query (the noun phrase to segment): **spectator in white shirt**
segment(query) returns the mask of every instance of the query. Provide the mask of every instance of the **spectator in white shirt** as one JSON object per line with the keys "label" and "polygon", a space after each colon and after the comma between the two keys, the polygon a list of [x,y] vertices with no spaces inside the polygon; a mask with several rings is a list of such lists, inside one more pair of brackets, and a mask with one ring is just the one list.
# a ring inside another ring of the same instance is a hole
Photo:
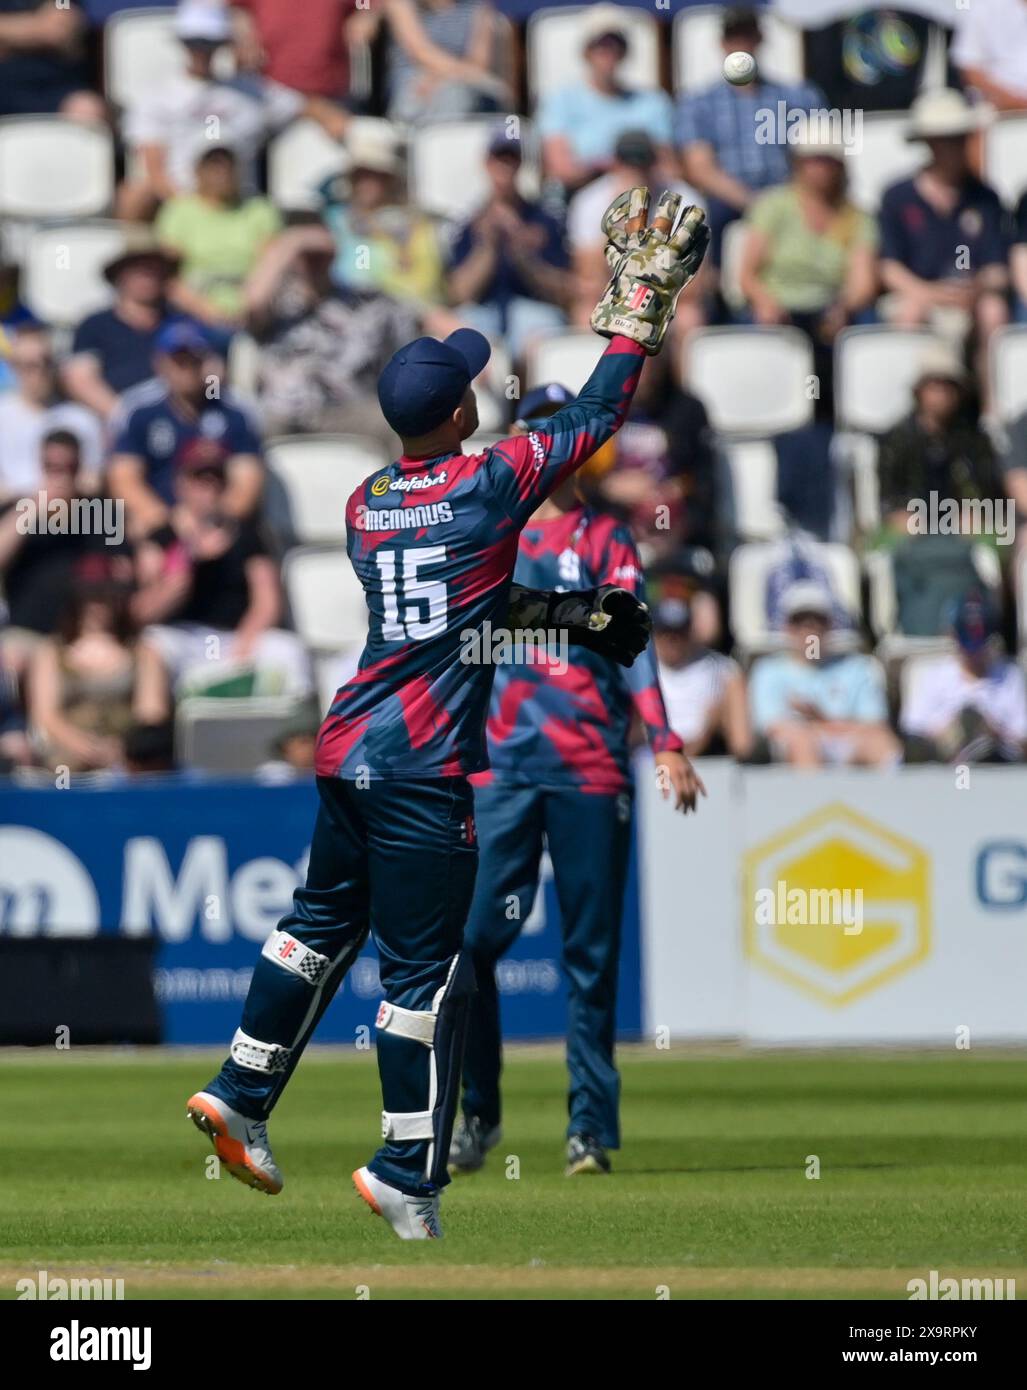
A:
{"label": "spectator in white shirt", "polygon": [[249,74],[224,79],[214,72],[215,54],[232,40],[231,21],[225,11],[193,0],[186,0],[176,13],[175,32],[187,51],[187,71],[177,80],[163,84],[126,113],[123,127],[126,144],[135,152],[141,172],[123,184],[119,192],[119,215],[127,220],[148,221],[158,203],[178,193],[193,191],[196,163],[204,151],[216,145],[230,148],[237,157],[242,195],[249,196],[257,191],[257,158],[268,137],[300,115],[317,121],[333,139],[341,140],[351,120],[345,110],[323,97],[307,97],[278,83]]}
{"label": "spectator in white shirt", "polygon": [[654,612],[654,648],[670,727],[682,739],[688,756],[726,752],[741,760],[750,754],[752,741],[744,678],[737,662],[694,641],[691,609],[686,599],[669,595],[658,603]]}
{"label": "spectator in white shirt", "polygon": [[1027,109],[1027,0],[987,0],[986,4],[976,3],[964,7],[952,51],[952,59],[959,72],[964,86],[976,89],[984,99],[999,111]]}
{"label": "spectator in white shirt", "polygon": [[997,631],[996,617],[988,600],[971,593],[959,603],[952,626],[958,650],[929,663],[914,683],[900,714],[900,729],[906,740],[907,761],[986,762],[1020,762],[1027,751],[1027,682],[1023,670],[1004,655]]}
{"label": "spectator in white shirt", "polygon": [[56,367],[49,334],[42,326],[25,326],[15,334],[8,359],[15,378],[14,388],[0,394],[0,504],[11,499],[35,494],[42,485],[41,447],[44,437],[55,430],[67,430],[79,439],[84,482],[87,489],[97,482],[103,455],[103,431],[97,416],[84,406],[61,399],[58,388]]}

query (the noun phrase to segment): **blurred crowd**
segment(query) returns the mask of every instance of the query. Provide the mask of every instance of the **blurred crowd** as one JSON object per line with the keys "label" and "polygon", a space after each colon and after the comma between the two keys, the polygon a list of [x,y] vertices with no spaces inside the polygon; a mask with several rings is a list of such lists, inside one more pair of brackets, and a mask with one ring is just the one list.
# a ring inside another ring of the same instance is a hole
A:
{"label": "blurred crowd", "polygon": [[[1027,110],[1027,0],[955,11],[944,85],[922,87],[922,62],[894,66],[888,101],[907,112],[905,137],[925,150],[923,168],[886,189],[876,213],[857,205],[848,187],[853,158],[812,122],[795,142],[756,139],[760,111],[809,113],[854,101],[821,35],[807,46],[807,79],[671,93],[668,28],[658,87],[625,79],[634,36],[617,5],[588,5],[573,30],[580,76],[532,101],[521,33],[483,0],[302,0],[302,23],[290,0],[181,0],[173,24],[185,58],[178,77],[120,110],[104,94],[101,45],[79,4],[0,0],[0,117],[47,114],[112,130],[120,171],[111,213],[125,228],[122,248],[102,267],[110,302],[66,332],[38,320],[21,300],[17,253],[0,268],[0,766],[7,770],[166,772],[176,765],[174,708],[190,696],[291,696],[295,708],[266,753],[272,768],[309,770],[323,688],[289,610],[281,560],[297,539],[267,473],[266,444],[279,436],[348,434],[393,451],[374,393],[378,371],[402,341],[469,323],[502,345],[511,374],[483,380],[497,435],[517,416],[518,384],[540,340],[585,325],[607,277],[599,218],[612,197],[637,183],[674,188],[705,207],[715,236],[707,266],[684,294],[665,354],[648,362],[628,424],[583,472],[587,499],[629,521],[647,559],[658,656],[671,719],[692,752],[805,765],[1022,760],[1027,746],[1027,686],[1016,653],[1020,546],[993,521],[967,534],[915,535],[909,504],[930,496],[993,505],[982,517],[1027,514],[1027,420],[999,421],[988,366],[989,340],[1008,323],[1027,322],[1027,193],[1006,204],[982,175],[982,134],[996,111]],[[818,386],[812,422],[773,440],[776,492],[788,533],[769,547],[755,601],[770,637],[763,645],[738,642],[731,559],[740,541],[722,443],[681,367],[696,329],[729,324],[794,326],[810,341]],[[858,533],[841,502],[834,407],[833,344],[846,327],[875,323],[931,327],[936,339],[919,364],[905,418],[877,439],[878,523]],[[411,132],[437,121],[488,116],[483,201],[470,217],[441,217],[408,195],[406,152]],[[314,121],[339,148],[338,166],[298,208],[269,197],[267,141],[298,120]],[[865,594],[843,594],[821,548],[839,540],[889,564],[903,658],[920,662],[915,681],[876,642]],[[761,12],[728,6],[719,17],[723,52],[762,52]],[[925,25],[909,17],[910,52]],[[103,528],[60,521],[107,517]]]}

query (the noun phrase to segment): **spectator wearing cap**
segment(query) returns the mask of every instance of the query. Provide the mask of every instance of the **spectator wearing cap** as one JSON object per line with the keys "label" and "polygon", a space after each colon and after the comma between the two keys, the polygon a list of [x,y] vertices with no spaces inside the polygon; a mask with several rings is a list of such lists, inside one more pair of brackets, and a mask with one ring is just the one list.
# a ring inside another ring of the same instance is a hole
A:
{"label": "spectator wearing cap", "polygon": [[907,140],[928,145],[930,160],[919,173],[890,187],[884,194],[880,208],[882,279],[887,292],[879,307],[883,317],[901,326],[931,325],[960,345],[972,331],[976,341],[978,375],[987,409],[987,344],[992,333],[1008,321],[1008,269],[1009,239],[1005,213],[997,193],[972,173],[968,137],[983,127],[986,115],[971,106],[960,92],[948,88],[922,92],[911,108]]}
{"label": "spectator wearing cap", "polygon": [[898,535],[916,534],[910,502],[928,499],[933,492],[938,498],[959,501],[1004,498],[1006,489],[990,438],[967,416],[968,373],[955,350],[941,342],[924,354],[914,387],[913,412],[884,436],[879,447],[878,474],[882,522]]}
{"label": "spectator wearing cap", "polygon": [[912,682],[900,712],[899,727],[906,740],[907,758],[912,761],[977,762],[1021,762],[1027,751],[1027,684],[1023,670],[1006,656],[998,632],[996,615],[988,600],[978,593],[970,592],[955,607],[951,631],[957,650],[927,663]]}
{"label": "spectator wearing cap", "polygon": [[80,0],[69,0],[59,5],[50,0],[0,0],[0,116],[56,113],[84,121],[105,121],[107,109],[99,95],[90,89],[86,50],[87,20]]}
{"label": "spectator wearing cap", "polygon": [[163,204],[155,225],[156,238],[179,262],[179,273],[171,289],[171,303],[183,313],[216,329],[233,329],[241,323],[244,311],[246,281],[267,242],[280,230],[281,219],[274,205],[264,197],[244,197],[240,189],[236,156],[232,150],[218,145],[201,153],[196,165],[195,192],[176,194]]}
{"label": "spectator wearing cap", "polygon": [[111,417],[118,405],[121,394],[151,377],[154,342],[162,327],[180,316],[168,304],[168,289],[179,263],[178,256],[161,247],[148,228],[138,228],[128,232],[125,248],[103,268],[104,277],[113,288],[115,297],[110,307],[87,316],[75,329],[69,358],[63,363],[62,380],[68,395],[106,420]]}
{"label": "spectator wearing cap", "polygon": [[494,6],[481,0],[384,0],[384,14],[389,33],[387,56],[387,114],[393,122],[416,124],[424,120],[454,117],[509,106],[511,99],[508,84],[493,71],[497,34]]}
{"label": "spectator wearing cap", "polygon": [[834,600],[829,592],[814,582],[800,581],[787,590],[783,599],[787,650],[757,659],[750,674],[749,697],[754,729],[768,744],[772,758],[798,767],[841,766],[890,766],[898,762],[901,748],[887,721],[887,704],[883,674],[876,660],[862,653],[833,654],[828,650]]}
{"label": "spectator wearing cap", "polygon": [[188,444],[197,439],[215,440],[228,451],[227,484],[223,506],[231,516],[250,517],[260,501],[263,481],[260,438],[248,415],[226,395],[211,399],[208,393],[210,341],[196,324],[182,322],[169,325],[157,336],[154,360],[156,379],[130,395],[113,425],[114,438],[107,479],[109,493],[125,501],[132,534],[145,535],[164,523],[173,501],[176,464]]}
{"label": "spectator wearing cap", "polygon": [[659,90],[635,90],[624,85],[620,71],[630,49],[630,36],[617,5],[599,4],[588,7],[582,32],[585,80],[553,92],[542,101],[537,120],[543,143],[543,163],[546,176],[569,189],[577,189],[613,166],[617,140],[624,132],[644,130],[651,136],[664,181],[678,173],[673,150],[673,107],[667,95]]}
{"label": "spectator wearing cap", "polygon": [[653,640],[670,727],[682,739],[685,753],[691,757],[725,752],[740,760],[747,759],[753,747],[744,676],[736,661],[701,644],[694,638],[691,608],[686,598],[669,595],[658,601],[653,610]]}
{"label": "spectator wearing cap", "polygon": [[355,17],[362,8],[358,0],[302,0],[302,22],[297,22],[298,14],[296,0],[230,0],[237,61],[240,67],[304,95],[344,101],[350,92],[350,49]]}
{"label": "spectator wearing cap", "polygon": [[516,185],[521,164],[520,140],[509,138],[502,126],[493,134],[486,156],[486,171],[491,191],[483,207],[459,230],[453,245],[447,283],[449,299],[462,319],[488,335],[505,338],[515,359],[520,358],[531,337],[563,326],[570,301],[569,259],[561,227],[542,207],[523,198]]}
{"label": "spectator wearing cap", "polygon": [[345,171],[327,180],[322,186],[325,220],[338,248],[331,274],[336,283],[348,289],[386,293],[423,313],[441,304],[444,296],[444,264],[435,223],[429,216],[407,203],[403,189],[403,161],[396,132],[387,123],[365,119],[355,123],[347,144]]}
{"label": "spectator wearing cap", "polygon": [[116,769],[125,763],[125,741],[137,727],[164,726],[170,714],[167,674],[154,645],[140,637],[131,615],[129,587],[112,579],[98,556],[84,563],[70,588],[57,635],[44,641],[33,654],[29,671],[29,713],[33,734],[46,766],[80,772]]}
{"label": "spectator wearing cap", "polygon": [[[567,233],[573,259],[575,295],[574,320],[583,326],[588,324],[592,310],[604,291],[610,275],[605,254],[606,241],[601,229],[602,216],[615,198],[639,183],[652,188],[661,183],[657,148],[651,136],[645,130],[628,130],[618,136],[610,169],[574,194],[567,209]],[[673,329],[677,336],[702,325],[705,319],[702,307],[708,279],[702,268],[679,299]],[[667,185],[688,204],[700,204],[702,200],[694,189],[680,180],[674,178]]]}
{"label": "spectator wearing cap", "polygon": [[1023,0],[991,0],[988,5],[960,5],[954,18],[958,25],[950,57],[959,72],[962,86],[974,90],[997,111],[1014,111],[1027,109],[1027,3]]}
{"label": "spectator wearing cap", "polygon": [[[719,264],[721,239],[726,226],[746,212],[758,192],[789,181],[789,147],[784,136],[793,112],[807,113],[826,108],[826,99],[813,83],[783,84],[760,75],[750,84],[734,86],[719,77],[710,87],[682,98],[677,110],[676,141],[681,153],[684,175],[703,197],[712,234],[711,253],[714,264]],[[725,55],[738,50],[758,57],[762,40],[761,22],[754,9],[733,6],[725,10],[722,25],[722,44]],[[775,143],[758,140],[760,111],[785,112],[786,126]]]}
{"label": "spectator wearing cap", "polygon": [[393,353],[417,332],[417,319],[408,306],[375,291],[358,292],[340,287],[331,276],[338,249],[330,232],[319,220],[289,227],[267,247],[247,287],[247,323],[260,348],[259,391],[262,415],[268,434],[344,432],[362,434],[378,439],[391,449],[396,442],[373,400],[378,375]]}
{"label": "spectator wearing cap", "polygon": [[138,548],[138,590],[132,610],[168,666],[176,693],[206,688],[232,675],[251,674],[258,692],[304,696],[311,692],[310,661],[298,636],[279,627],[284,609],[278,569],[255,521],[232,512],[228,503],[230,452],[222,441],[200,436],[186,442],[174,469],[174,504],[164,521],[141,541]]}
{"label": "spectator wearing cap", "polygon": [[95,414],[81,405],[62,399],[50,335],[42,326],[29,324],[22,327],[13,335],[8,358],[15,380],[13,389],[0,393],[0,506],[12,499],[34,493],[41,484],[41,450],[45,436],[58,429],[70,431],[78,441],[87,482],[98,482],[104,444],[102,428]]}
{"label": "spectator wearing cap", "polygon": [[226,10],[195,0],[183,0],[175,17],[175,31],[186,52],[186,70],[177,78],[161,85],[127,111],[122,131],[142,173],[125,182],[119,191],[119,215],[128,220],[147,220],[161,201],[192,189],[199,155],[213,144],[231,148],[237,156],[241,190],[248,197],[257,189],[257,157],[269,136],[302,115],[314,120],[334,139],[342,140],[351,119],[342,109],[320,95],[307,97],[276,82],[248,73],[226,78],[215,75],[214,56],[232,41],[231,20]]}

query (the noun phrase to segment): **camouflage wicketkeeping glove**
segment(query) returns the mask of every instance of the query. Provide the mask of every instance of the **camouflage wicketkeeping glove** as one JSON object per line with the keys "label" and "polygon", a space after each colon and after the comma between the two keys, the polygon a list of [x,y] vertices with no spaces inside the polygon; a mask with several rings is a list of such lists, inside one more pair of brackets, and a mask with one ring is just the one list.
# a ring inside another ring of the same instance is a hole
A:
{"label": "camouflage wicketkeeping glove", "polygon": [[665,191],[660,198],[652,225],[648,225],[650,196],[648,188],[637,186],[620,195],[607,209],[601,224],[608,241],[605,254],[613,273],[605,292],[591,317],[591,327],[602,336],[623,335],[640,344],[650,356],[659,351],[675,311],[678,294],[696,275],[709,244],[710,235],[702,208],[684,204],[679,194]]}
{"label": "camouflage wicketkeeping glove", "polygon": [[610,584],[588,590],[564,592],[531,590],[515,583],[510,590],[509,620],[511,627],[562,631],[571,645],[583,646],[628,668],[645,649],[651,636],[652,622],[647,606],[627,590]]}

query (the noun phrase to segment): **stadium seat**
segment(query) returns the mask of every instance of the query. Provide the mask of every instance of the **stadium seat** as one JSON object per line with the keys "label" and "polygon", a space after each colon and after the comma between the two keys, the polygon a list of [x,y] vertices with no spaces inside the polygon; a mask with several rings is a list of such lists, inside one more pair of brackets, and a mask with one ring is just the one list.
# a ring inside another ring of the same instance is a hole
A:
{"label": "stadium seat", "polygon": [[777,540],[787,532],[786,520],[777,499],[777,457],[773,444],[765,440],[750,440],[724,443],[724,454],[729,473],[734,504],[734,531],[743,541]]}
{"label": "stadium seat", "polygon": [[317,190],[324,180],[344,169],[346,160],[345,148],[330,137],[322,127],[309,118],[295,120],[269,142],[267,153],[268,189],[270,198],[281,208],[310,210],[320,207],[321,200]]}
{"label": "stadium seat", "polygon": [[1015,208],[1021,196],[1027,189],[1027,116],[1023,113],[1006,113],[995,120],[985,133],[984,178],[1000,196],[1007,207]]}
{"label": "stadium seat", "polygon": [[[788,556],[786,546],[780,542],[740,544],[733,552],[729,564],[729,599],[733,630],[739,655],[747,659],[758,653],[778,649],[782,644],[782,636],[768,627],[766,608],[767,583],[772,568]],[[833,593],[857,622],[861,611],[860,573],[857,557],[849,546],[839,543],[809,543],[804,548],[829,574]],[[852,647],[858,640],[857,634],[838,634],[836,641],[839,647]]]}
{"label": "stadium seat", "polygon": [[283,564],[283,579],[295,626],[305,644],[317,653],[337,651],[349,644],[363,644],[367,634],[368,613],[363,591],[344,549],[338,546],[324,547],[299,547],[286,554]]}
{"label": "stadium seat", "polygon": [[306,702],[292,697],[213,698],[197,696],[180,700],[175,713],[175,744],[179,761],[185,766],[223,774],[249,774],[272,756],[272,745],[277,734],[289,724]]}
{"label": "stadium seat", "polygon": [[12,116],[0,120],[0,215],[20,219],[86,218],[106,213],[110,209],[114,188],[114,145],[109,129],[56,116]]}
{"label": "stadium seat", "polygon": [[996,410],[1000,420],[1007,423],[1014,421],[1027,410],[1027,325],[1009,325],[995,332],[989,342],[989,372],[991,376]]}
{"label": "stadium seat", "polygon": [[[530,109],[535,109],[539,100],[554,90],[579,82],[584,76],[582,29],[590,5],[538,9],[529,19],[527,29],[527,71]],[[657,20],[642,9],[623,5],[621,20],[630,37],[629,51],[621,71],[624,85],[637,88],[655,88],[659,86],[659,37]]]}
{"label": "stadium seat", "polygon": [[[676,94],[689,94],[708,86],[722,77],[723,52],[721,38],[722,5],[709,5],[685,9],[678,13],[673,30],[673,80]],[[773,14],[763,12],[761,19],[764,36],[761,55],[761,68],[770,79],[793,84],[802,80],[804,65],[801,33],[793,24]]]}
{"label": "stadium seat", "polygon": [[539,385],[555,382],[576,393],[582,388],[594,369],[605,347],[605,342],[590,330],[569,329],[538,340],[530,346],[526,355],[525,385],[529,388]]}
{"label": "stadium seat", "polygon": [[113,14],[104,26],[104,77],[106,98],[116,106],[126,108],[185,72],[185,50],[174,34],[175,7],[156,7],[149,9],[126,10]]}
{"label": "stadium seat", "polygon": [[[947,650],[950,644],[947,636],[912,636],[898,631],[898,607],[891,551],[871,550],[864,555],[863,566],[868,585],[867,613],[870,626],[877,640],[877,654],[889,665],[915,656]],[[992,547],[984,543],[973,546],[973,562],[982,586],[1000,603],[1001,571],[999,559]]]}
{"label": "stadium seat", "polygon": [[909,656],[902,664],[899,679],[899,713],[908,708],[916,693],[918,685],[946,653],[954,649],[955,644],[941,638],[936,649]]}
{"label": "stadium seat", "polygon": [[718,432],[730,436],[764,437],[800,428],[812,421],[814,401],[807,387],[813,374],[813,357],[810,342],[803,332],[791,327],[721,327],[698,330],[684,341],[682,353],[682,378],[690,390],[700,397],[707,409],[711,424]]}
{"label": "stadium seat", "polygon": [[30,311],[40,321],[59,327],[70,327],[89,314],[105,307],[111,296],[111,289],[102,273],[102,267],[125,247],[125,224],[112,221],[96,220],[47,226],[35,229],[27,244],[27,253],[23,271],[23,298]]}
{"label": "stadium seat", "polygon": [[911,411],[913,386],[923,355],[936,340],[930,329],[898,329],[885,325],[851,327],[839,334],[835,346],[835,404],[836,422],[839,428],[875,434],[883,433]]}
{"label": "stadium seat", "polygon": [[924,145],[906,142],[905,135],[910,118],[906,112],[866,112],[863,118],[861,147],[858,153],[847,157],[846,164],[849,174],[850,195],[857,205],[869,212],[876,212],[886,189],[896,182],[909,178],[925,164],[927,153]]}
{"label": "stadium seat", "polygon": [[[411,200],[430,214],[457,223],[467,220],[483,203],[489,191],[484,162],[490,133],[507,118],[497,115],[432,122],[411,130],[408,152],[408,181]],[[533,127],[529,121],[517,116],[523,148],[523,162],[519,178],[521,192],[528,197],[536,196],[539,186],[539,171]]]}
{"label": "stadium seat", "polygon": [[720,276],[721,280],[721,291],[724,299],[730,309],[737,312],[746,308],[746,300],[741,288],[740,277],[741,261],[745,243],[749,229],[747,223],[741,219],[737,219],[726,226],[722,235]]}
{"label": "stadium seat", "polygon": [[356,435],[283,436],[269,441],[265,450],[268,466],[284,486],[295,539],[302,544],[326,544],[346,541],[345,507],[348,498],[359,483],[389,462],[386,451],[374,441]]}

